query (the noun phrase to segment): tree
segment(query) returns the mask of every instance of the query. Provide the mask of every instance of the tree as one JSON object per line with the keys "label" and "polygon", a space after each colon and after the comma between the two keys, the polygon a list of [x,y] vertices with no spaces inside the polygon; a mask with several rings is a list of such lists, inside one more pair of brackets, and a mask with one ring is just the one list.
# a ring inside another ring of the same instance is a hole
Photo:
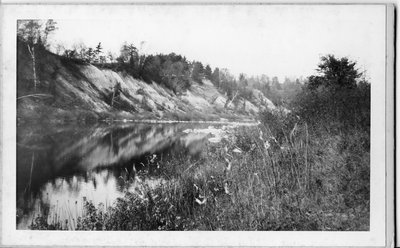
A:
{"label": "tree", "polygon": [[218,89],[220,86],[220,81],[219,68],[217,68],[219,67],[215,68],[212,74],[211,79],[211,80]]}
{"label": "tree", "polygon": [[77,55],[76,50],[72,49],[73,50],[67,49],[63,51],[65,52],[64,53],[63,56],[70,59],[76,58]]}
{"label": "tree", "polygon": [[115,57],[117,57],[110,51],[108,51],[107,53],[106,60],[107,58],[108,62],[113,63],[115,61]]}
{"label": "tree", "polygon": [[107,57],[103,55],[100,55],[99,58],[99,63],[101,64],[105,64],[107,61]]}
{"label": "tree", "polygon": [[127,62],[131,60],[133,61],[138,55],[138,50],[132,43],[128,44],[129,43],[125,42],[124,43],[121,47],[120,52],[120,56],[124,62]]}
{"label": "tree", "polygon": [[89,48],[86,50],[85,59],[88,63],[92,63],[94,61],[96,54],[94,49],[90,47],[91,48]]}
{"label": "tree", "polygon": [[282,89],[279,81],[278,77],[274,76],[272,79],[272,88],[275,90],[280,90]]}
{"label": "tree", "polygon": [[221,91],[225,92],[229,99],[233,94],[233,92],[237,90],[237,85],[235,77],[230,73],[228,69],[224,68],[219,70],[220,87]]}
{"label": "tree", "polygon": [[43,22],[39,20],[19,20],[17,23],[18,28],[17,33],[18,38],[25,42],[26,42],[28,51],[31,56],[32,62],[33,79],[34,87],[34,91],[36,91],[37,85],[40,83],[37,76],[36,68],[36,64],[37,56],[35,50],[41,47],[46,47],[49,34],[56,30],[56,22],[50,19],[46,23],[43,29]]}
{"label": "tree", "polygon": [[101,42],[99,42],[94,51],[95,56],[94,56],[97,63],[99,63],[101,62],[100,59],[101,61],[100,57],[102,53],[103,47],[102,49]]}
{"label": "tree", "polygon": [[137,50],[137,60],[138,58],[137,65],[137,73],[140,78],[143,79],[144,68],[147,61],[147,57],[144,53],[143,50],[144,52],[145,41],[142,41],[140,44],[140,48],[141,49]]}
{"label": "tree", "polygon": [[248,86],[248,81],[247,77],[244,73],[240,73],[239,77],[239,81],[241,85],[241,87],[245,87],[244,88]]}
{"label": "tree", "polygon": [[251,100],[252,95],[252,91],[249,86],[249,80],[247,76],[243,73],[242,72],[239,76],[239,85],[238,89],[240,94],[240,97],[249,100]]}
{"label": "tree", "polygon": [[238,95],[239,91],[237,88],[237,84],[235,79],[228,84],[229,86],[227,90],[227,100],[224,106],[224,108],[226,108],[235,100]]}
{"label": "tree", "polygon": [[185,89],[190,86],[189,83],[189,75],[188,64],[182,58],[178,58],[175,54],[170,54],[169,58],[163,63],[161,73],[162,77],[162,81],[167,88],[172,89],[175,94],[177,94],[181,92]]}
{"label": "tree", "polygon": [[57,29],[56,24],[57,24],[53,19],[49,19],[49,21],[48,19],[45,25],[44,34],[43,42],[46,46],[48,43],[48,39],[49,35],[55,31]]}
{"label": "tree", "polygon": [[370,89],[369,84],[362,78],[362,74],[356,68],[356,62],[350,61],[347,57],[340,58],[336,58],[332,55],[322,56],[317,71],[317,75],[310,76],[305,84],[301,93],[294,104],[296,111],[309,122],[315,122],[336,123],[337,125],[344,126],[348,130],[356,126],[362,126],[364,129],[369,128],[370,104]]}
{"label": "tree", "polygon": [[208,64],[205,68],[204,75],[205,73],[205,78],[209,80],[213,79],[212,78],[212,70],[210,66]]}
{"label": "tree", "polygon": [[161,73],[162,69],[162,61],[161,56],[157,55],[151,55],[146,58],[146,62],[143,67],[143,71],[142,76],[144,81],[148,83],[150,83],[153,81],[159,83],[163,82],[162,81],[162,77]]}
{"label": "tree", "polygon": [[345,57],[338,59],[333,55],[329,55],[321,57],[321,62],[318,67],[317,71],[319,75],[309,77],[307,86],[311,89],[315,89],[321,86],[329,87],[333,90],[340,88],[355,88],[357,84],[357,80],[361,77],[362,73],[361,73],[355,68],[356,62],[349,61],[349,59]]}
{"label": "tree", "polygon": [[79,59],[86,61],[87,59],[87,46],[82,42],[78,42],[80,43],[74,43],[71,49],[76,51],[76,57]]}
{"label": "tree", "polygon": [[112,108],[113,106],[115,101],[115,97],[116,99],[120,94],[121,90],[122,90],[120,82],[117,82],[112,89],[111,104]]}
{"label": "tree", "polygon": [[292,83],[290,79],[287,77],[285,77],[284,80],[283,85],[285,86],[286,85],[290,85]]}
{"label": "tree", "polygon": [[120,68],[122,68],[135,78],[139,78],[144,79],[144,75],[143,75],[147,61],[147,57],[143,52],[145,43],[143,40],[140,44],[140,49],[139,49],[134,45],[131,43],[129,44],[126,42],[121,46],[119,59],[116,60],[118,60],[120,64]]}
{"label": "tree", "polygon": [[193,62],[192,67],[193,65],[191,77],[195,82],[202,83],[202,79],[204,78],[204,68],[201,62]]}
{"label": "tree", "polygon": [[62,55],[64,52],[66,50],[64,45],[62,44],[56,44],[55,49],[55,53],[58,55]]}
{"label": "tree", "polygon": [[98,54],[102,53],[102,49],[103,49],[101,45],[101,43],[100,41],[96,47],[95,53]]}

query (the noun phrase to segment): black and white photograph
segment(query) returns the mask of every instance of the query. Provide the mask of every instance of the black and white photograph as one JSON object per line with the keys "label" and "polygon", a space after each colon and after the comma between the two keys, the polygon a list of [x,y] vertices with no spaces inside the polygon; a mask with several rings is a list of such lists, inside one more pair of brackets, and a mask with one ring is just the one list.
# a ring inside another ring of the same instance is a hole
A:
{"label": "black and white photograph", "polygon": [[[85,234],[108,235],[109,231],[150,231],[165,236],[204,233],[227,233],[284,235],[307,233],[363,235],[365,242],[386,242],[386,152],[385,119],[387,115],[388,59],[388,6],[384,4],[337,4],[333,5],[303,4],[134,4],[130,5],[105,5],[37,6],[37,11],[30,11],[31,6],[21,6],[20,14],[7,19],[7,44],[13,45],[13,80],[5,82],[12,91],[2,90],[2,124],[14,127],[8,131],[3,127],[4,144],[9,143],[2,154],[11,160],[2,170],[3,187],[2,206],[11,202],[2,214],[3,226],[8,222],[17,234],[27,232],[42,236]],[[6,54],[2,61],[2,72],[6,75],[8,62]],[[6,110],[8,99],[13,107]],[[342,242],[331,238],[327,242]]]}

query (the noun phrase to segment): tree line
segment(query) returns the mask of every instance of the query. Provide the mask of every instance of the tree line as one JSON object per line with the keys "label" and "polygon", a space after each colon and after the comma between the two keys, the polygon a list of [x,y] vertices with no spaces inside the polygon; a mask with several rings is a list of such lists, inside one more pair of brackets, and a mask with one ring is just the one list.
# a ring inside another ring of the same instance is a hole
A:
{"label": "tree line", "polygon": [[[308,116],[312,115],[316,111],[328,108],[336,108],[334,118],[344,114],[340,111],[344,108],[354,109],[349,107],[347,102],[340,99],[344,97],[351,97],[347,94],[355,94],[354,99],[359,99],[358,105],[368,104],[361,101],[359,94],[367,94],[369,83],[359,78],[363,75],[355,69],[356,63],[346,58],[338,59],[331,55],[323,57],[317,71],[319,75],[311,76],[307,79],[297,78],[285,78],[282,84],[276,76],[271,78],[267,75],[253,76],[248,76],[242,73],[237,77],[227,69],[217,67],[213,68],[198,61],[189,61],[186,57],[174,53],[166,54],[146,54],[143,49],[144,41],[137,46],[133,43],[123,42],[118,55],[109,51],[105,52],[101,42],[94,47],[90,47],[81,42],[73,45],[70,49],[65,49],[60,43],[53,46],[56,54],[64,58],[78,61],[82,63],[89,63],[101,68],[107,68],[117,71],[122,71],[136,79],[142,80],[148,83],[156,83],[162,85],[171,90],[176,94],[181,94],[194,83],[202,84],[207,79],[222,93],[226,95],[227,102],[234,102],[243,99],[251,100],[253,90],[256,89],[260,91],[276,105],[280,106],[298,108],[302,105],[302,111],[306,111]],[[37,86],[40,82],[37,71],[38,50],[50,50],[49,38],[57,29],[57,24],[53,19],[47,20],[18,20],[17,38],[25,43],[32,61],[33,86],[35,93]]]}
{"label": "tree line", "polygon": [[240,99],[245,99],[250,100],[252,96],[252,89],[258,89],[276,105],[286,105],[295,94],[300,90],[301,83],[305,80],[285,78],[284,83],[280,83],[277,76],[271,78],[266,75],[248,77],[248,76],[242,73],[237,77],[230,73],[228,69],[213,68],[208,64],[204,66],[202,62],[196,61],[188,61],[184,56],[173,53],[165,54],[148,55],[144,53],[144,42],[141,42],[138,46],[133,43],[124,42],[121,47],[118,55],[109,51],[105,52],[100,41],[96,47],[89,47],[81,42],[72,45],[71,49],[67,49],[60,44],[55,45],[55,53],[64,57],[95,65],[102,68],[107,68],[118,71],[124,71],[134,78],[142,80],[148,83],[154,82],[170,89],[176,94],[180,94],[190,87],[193,82],[202,84],[205,79],[211,81],[216,87],[220,91],[227,96],[229,102],[234,102]]}

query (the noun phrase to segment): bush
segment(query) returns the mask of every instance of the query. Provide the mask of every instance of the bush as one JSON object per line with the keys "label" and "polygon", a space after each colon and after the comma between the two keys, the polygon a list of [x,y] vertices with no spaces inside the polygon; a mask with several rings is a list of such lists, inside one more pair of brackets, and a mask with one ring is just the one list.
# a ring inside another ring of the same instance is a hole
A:
{"label": "bush", "polygon": [[301,92],[297,96],[292,105],[294,112],[302,118],[307,123],[315,128],[328,130],[335,132],[340,131],[347,132],[356,129],[370,132],[370,84],[361,78],[362,74],[355,69],[355,62],[351,62],[346,58],[336,59],[332,54],[322,58],[322,62],[319,66],[319,71],[321,75],[309,77]]}

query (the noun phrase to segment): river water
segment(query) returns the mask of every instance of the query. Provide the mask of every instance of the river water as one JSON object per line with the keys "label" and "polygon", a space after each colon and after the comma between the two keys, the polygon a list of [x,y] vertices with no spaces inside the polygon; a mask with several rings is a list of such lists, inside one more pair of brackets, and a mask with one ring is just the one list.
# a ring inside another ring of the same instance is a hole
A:
{"label": "river water", "polygon": [[17,133],[17,229],[29,229],[33,219],[39,215],[47,215],[49,220],[69,220],[66,228],[73,229],[75,221],[82,213],[84,201],[92,201],[95,205],[102,204],[105,208],[110,205],[132,187],[131,182],[125,179],[142,170],[148,170],[146,181],[149,185],[159,183],[166,178],[163,173],[164,162],[173,159],[189,159],[195,161],[202,158],[205,147],[210,144],[217,143],[227,135],[240,124],[228,123],[224,124],[210,123],[161,124],[153,123],[121,123],[117,124],[102,124],[81,127],[73,126],[18,126]]}

